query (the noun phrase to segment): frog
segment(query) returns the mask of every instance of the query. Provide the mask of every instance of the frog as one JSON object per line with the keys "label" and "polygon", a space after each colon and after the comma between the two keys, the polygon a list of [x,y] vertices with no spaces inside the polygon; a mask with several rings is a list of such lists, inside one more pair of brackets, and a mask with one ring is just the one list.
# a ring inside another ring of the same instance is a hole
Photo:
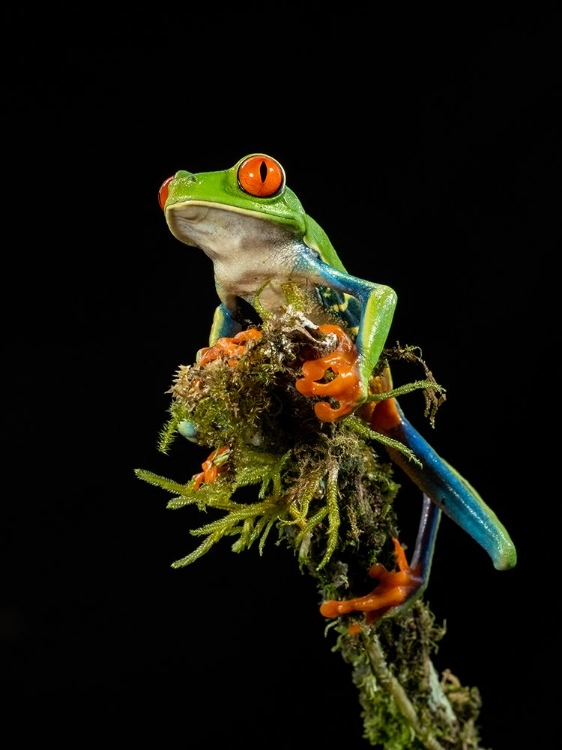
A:
{"label": "frog", "polygon": [[[378,583],[370,594],[350,600],[326,600],[319,609],[325,617],[333,618],[354,612],[365,613],[368,624],[403,611],[422,594],[428,583],[437,533],[443,513],[457,524],[488,554],[496,570],[509,570],[517,564],[516,547],[502,522],[470,483],[437,452],[405,416],[397,397],[390,395],[365,408],[374,391],[391,394],[393,386],[389,368],[373,377],[388,339],[397,302],[397,293],[391,287],[349,274],[325,231],[305,210],[297,195],[288,187],[283,164],[265,152],[247,154],[226,170],[194,173],[181,169],[162,183],[158,197],[169,231],[184,245],[202,250],[212,261],[218,301],[209,333],[209,347],[240,334],[246,325],[244,311],[248,306],[262,314],[280,314],[287,306],[287,288],[295,286],[307,300],[307,317],[314,326],[339,326],[353,342],[356,373],[353,395],[344,410],[328,410],[334,416],[325,419],[342,419],[359,414],[373,432],[387,437],[386,447],[390,457],[422,492],[422,509],[412,557],[409,563],[398,540],[394,540],[398,571],[390,571],[376,562],[368,572]],[[186,438],[197,440],[191,424],[187,422],[179,428]],[[316,395],[325,386],[314,382],[306,395]]]}

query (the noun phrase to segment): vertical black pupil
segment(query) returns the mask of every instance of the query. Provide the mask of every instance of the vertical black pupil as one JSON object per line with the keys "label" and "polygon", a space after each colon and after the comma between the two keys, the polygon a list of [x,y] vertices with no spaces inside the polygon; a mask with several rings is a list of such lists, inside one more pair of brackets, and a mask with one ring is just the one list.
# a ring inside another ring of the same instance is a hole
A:
{"label": "vertical black pupil", "polygon": [[260,175],[262,182],[265,182],[267,177],[267,166],[265,162],[266,161],[262,161],[260,165],[259,172],[260,170]]}

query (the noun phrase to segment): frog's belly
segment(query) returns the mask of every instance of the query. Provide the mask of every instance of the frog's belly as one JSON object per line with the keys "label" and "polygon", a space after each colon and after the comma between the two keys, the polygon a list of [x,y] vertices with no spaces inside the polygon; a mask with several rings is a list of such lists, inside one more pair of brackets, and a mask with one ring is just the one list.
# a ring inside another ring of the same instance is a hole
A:
{"label": "frog's belly", "polygon": [[216,288],[222,303],[234,314],[237,306],[236,299],[241,298],[253,306],[258,294],[261,307],[276,314],[286,308],[288,303],[282,287],[286,284],[295,284],[310,301],[303,313],[315,323],[328,322],[331,318],[320,302],[315,284],[311,279],[311,263],[316,254],[309,248],[288,228],[249,214],[215,206],[188,204],[169,211],[169,224],[174,226],[183,241],[201,248],[213,260]]}
{"label": "frog's belly", "polygon": [[[257,293],[261,290],[260,297],[261,304],[268,310],[275,311],[287,303],[281,287],[283,284],[294,283],[303,289],[307,286],[306,275],[295,267],[295,258],[299,257],[299,247],[295,242],[279,232],[279,228],[273,227],[266,235],[255,233],[251,238],[238,233],[239,244],[231,243],[227,253],[224,246],[221,255],[214,256],[214,268],[216,285],[222,295],[229,297],[240,297],[251,303]],[[260,224],[267,226],[264,221]]]}
{"label": "frog's belly", "polygon": [[272,263],[265,263],[262,268],[255,264],[245,271],[238,266],[234,268],[229,267],[221,273],[220,268],[215,267],[215,281],[221,297],[231,300],[236,297],[242,298],[250,304],[254,303],[257,294],[259,297],[259,302],[264,309],[271,312],[278,312],[287,307],[287,299],[282,287],[290,283],[297,285],[306,297],[310,298],[312,305],[317,296],[315,286],[309,284],[305,278],[298,273],[280,273],[280,268],[275,269]]}
{"label": "frog's belly", "polygon": [[[231,311],[235,310],[237,305],[236,298],[240,298],[255,307],[256,298],[259,294],[259,303],[263,309],[275,314],[279,314],[286,310],[289,304],[283,286],[291,283],[298,286],[299,292],[298,308],[312,323],[319,325],[326,323],[341,323],[321,302],[316,286],[312,285],[308,280],[296,273],[281,277],[277,276],[272,277],[271,273],[257,273],[254,266],[249,276],[237,275],[235,284],[228,283],[234,279],[230,276],[222,281],[216,276],[216,283],[221,299]],[[227,281],[230,292],[236,290],[235,294],[224,294],[224,281]]]}

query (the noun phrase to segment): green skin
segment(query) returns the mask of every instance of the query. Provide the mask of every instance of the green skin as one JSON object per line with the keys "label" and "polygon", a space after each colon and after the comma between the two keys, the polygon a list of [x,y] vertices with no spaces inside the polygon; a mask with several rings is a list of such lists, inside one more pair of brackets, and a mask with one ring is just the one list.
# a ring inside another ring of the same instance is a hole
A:
{"label": "green skin", "polygon": [[[368,394],[368,382],[385,346],[397,301],[396,293],[389,287],[349,275],[324,231],[304,210],[297,196],[286,186],[282,166],[266,155],[253,154],[245,157],[228,170],[194,174],[181,170],[162,186],[168,188],[162,204],[168,225],[173,235],[184,244],[202,249],[213,261],[216,287],[220,303],[216,310],[210,335],[211,347],[220,337],[231,337],[241,330],[239,319],[239,299],[253,306],[257,297],[262,309],[279,313],[288,304],[282,286],[291,283],[297,285],[310,299],[308,318],[315,324],[329,322],[342,325],[355,340],[362,391],[356,406],[364,402]],[[424,502],[417,543],[413,558],[421,567],[424,588],[427,581],[441,510],[451,517],[487,551],[497,569],[506,570],[516,564],[515,547],[503,525],[470,484],[441,458],[407,420],[397,404],[401,422],[387,434],[408,447],[421,462],[422,468],[407,460],[399,451],[391,450],[390,455],[422,490]],[[249,157],[263,157],[263,164],[274,164],[282,178],[277,190],[266,198],[251,194],[244,188],[240,170]]]}

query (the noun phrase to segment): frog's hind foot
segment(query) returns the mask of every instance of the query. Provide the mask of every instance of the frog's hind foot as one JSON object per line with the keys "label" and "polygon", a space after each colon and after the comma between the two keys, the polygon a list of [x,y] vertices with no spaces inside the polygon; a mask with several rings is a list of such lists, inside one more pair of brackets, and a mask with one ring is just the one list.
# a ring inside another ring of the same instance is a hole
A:
{"label": "frog's hind foot", "polygon": [[[369,576],[378,580],[377,585],[370,594],[346,600],[327,600],[320,608],[320,612],[324,617],[332,618],[356,612],[365,613],[365,624],[372,625],[385,616],[395,616],[407,608],[423,593],[428,581],[435,540],[441,514],[440,509],[432,503],[428,497],[424,496],[421,518],[412,561],[408,563],[404,549],[397,538],[393,538],[394,548],[398,571],[389,571],[380,563],[373,564],[369,570]],[[349,627],[351,633],[357,632],[358,626],[354,624]]]}

